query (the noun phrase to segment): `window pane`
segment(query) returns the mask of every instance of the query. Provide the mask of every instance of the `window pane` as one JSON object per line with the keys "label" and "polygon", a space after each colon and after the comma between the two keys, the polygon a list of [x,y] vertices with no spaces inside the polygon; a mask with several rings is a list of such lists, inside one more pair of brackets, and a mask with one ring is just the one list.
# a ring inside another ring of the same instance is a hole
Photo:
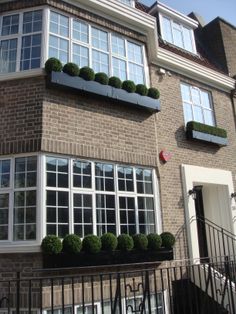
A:
{"label": "window pane", "polygon": [[185,103],[184,104],[184,112],[185,124],[187,124],[187,122],[192,121],[194,120],[193,115],[192,108],[191,104]]}
{"label": "window pane", "polygon": [[153,193],[152,182],[152,170],[145,169],[139,168],[141,169],[136,169],[136,174],[137,188],[137,192],[143,194],[143,193],[147,194],[151,194]]}
{"label": "window pane", "polygon": [[115,211],[115,196],[113,195],[107,195],[97,194],[96,197],[96,206],[97,226],[97,233],[100,237],[103,233],[110,232],[112,232],[113,229],[115,233],[116,222]]}
{"label": "window pane", "polygon": [[191,102],[191,98],[190,87],[188,85],[182,84],[181,85],[181,93],[183,101],[190,102]]}
{"label": "window pane", "polygon": [[79,67],[89,66],[89,52],[88,48],[75,44],[73,44],[73,62],[79,65]]}
{"label": "window pane", "polygon": [[162,35],[163,39],[171,43],[173,43],[172,32],[171,27],[171,23],[169,19],[165,17],[162,17]]}
{"label": "window pane", "polygon": [[143,67],[132,63],[130,63],[128,64],[129,68],[129,74],[128,72],[129,79],[135,82],[135,84],[143,84],[144,82],[144,71]]}
{"label": "window pane", "polygon": [[112,51],[113,53],[124,57],[126,55],[125,48],[125,43],[124,39],[123,39],[120,37],[114,34],[112,34]]}
{"label": "window pane", "polygon": [[26,34],[26,33],[39,32],[42,30],[42,10],[38,10],[38,11],[25,12],[23,16],[23,33]]}
{"label": "window pane", "polygon": [[6,188],[10,186],[10,160],[0,160],[0,188]]}
{"label": "window pane", "polygon": [[129,42],[128,43],[128,60],[135,63],[142,64],[143,64],[142,47],[139,45]]}
{"label": "window pane", "polygon": [[205,110],[203,111],[204,115],[204,123],[208,125],[215,126],[215,122],[214,115],[213,111],[207,110]]}
{"label": "window pane", "polygon": [[93,66],[92,66],[94,71],[97,72],[103,72],[107,74],[109,74],[109,68],[108,63],[109,65],[109,59],[108,54],[103,53],[95,50],[93,50],[92,53],[92,62]]}
{"label": "window pane", "polygon": [[198,106],[193,106],[193,110],[194,120],[195,121],[202,123],[204,123],[203,117],[202,108]]}
{"label": "window pane", "polygon": [[92,45],[93,47],[104,51],[108,51],[108,33],[93,27],[92,28]]}
{"label": "window pane", "polygon": [[30,187],[35,187],[37,184],[37,157],[35,156],[31,157],[16,158],[15,161],[15,188]]}
{"label": "window pane", "polygon": [[74,206],[73,210],[74,216],[74,233],[78,234],[81,238],[92,232],[93,221],[92,212],[92,195],[80,194],[74,194]]}
{"label": "window pane", "polygon": [[136,227],[135,216],[135,199],[132,197],[120,197],[119,200],[119,204],[120,224],[122,232],[123,233],[127,233],[131,235],[137,233]]}
{"label": "window pane", "polygon": [[155,231],[155,227],[154,208],[154,199],[151,197],[138,197],[138,206],[139,226],[139,232],[147,234],[152,233]]}
{"label": "window pane", "polygon": [[68,159],[62,158],[47,157],[46,159],[47,179],[47,186],[58,187],[64,188],[68,188]]}
{"label": "window pane", "polygon": [[12,15],[3,17],[2,22],[2,30],[1,35],[3,36],[7,35],[16,34],[18,33],[19,23],[19,14],[15,14],[17,15]]}
{"label": "window pane", "polygon": [[64,64],[68,62],[69,44],[69,42],[68,41],[55,36],[50,35],[49,40],[49,57],[54,57],[60,59],[60,61]]}
{"label": "window pane", "polygon": [[112,67],[113,75],[114,76],[118,77],[123,81],[127,79],[127,77],[126,72],[127,74],[126,66],[126,62],[123,60],[118,59],[113,57],[112,59],[112,63],[113,69]]}
{"label": "window pane", "polygon": [[96,186],[96,190],[110,191],[114,191],[114,172],[113,165],[108,164],[96,163],[95,166],[95,176]]}
{"label": "window pane", "polygon": [[60,14],[50,11],[50,32],[56,34],[66,37],[70,36],[69,35],[69,18]]}
{"label": "window pane", "polygon": [[74,171],[73,178],[73,183],[74,187],[83,188],[91,188],[91,163],[89,162],[84,162],[77,160],[78,161],[74,161],[73,168],[73,173]]}
{"label": "window pane", "polygon": [[7,193],[5,194],[0,194],[0,240],[7,240],[8,238],[8,224],[9,206],[9,194]]}
{"label": "window pane", "polygon": [[21,70],[26,70],[40,67],[41,57],[41,34],[36,34],[38,35],[31,35],[22,37],[21,59],[21,64],[20,66]]}
{"label": "window pane", "polygon": [[183,27],[183,33],[184,47],[185,49],[191,52],[194,52],[193,45],[192,41],[191,30],[185,27]]}
{"label": "window pane", "polygon": [[202,91],[201,92],[201,98],[202,106],[209,109],[212,109],[211,106],[210,96],[208,92]]}
{"label": "window pane", "polygon": [[73,22],[73,39],[75,39],[84,42],[84,43],[88,43],[88,26],[87,24],[80,21],[74,19]]}
{"label": "window pane", "polygon": [[174,44],[179,47],[184,48],[182,33],[180,25],[174,22],[173,25],[173,36]]}
{"label": "window pane", "polygon": [[7,73],[14,72],[16,71],[16,67],[17,47],[17,39],[9,39],[11,40],[6,40],[0,41],[0,73]]}
{"label": "window pane", "polygon": [[129,167],[118,167],[118,186],[120,191],[127,191],[129,192],[134,191],[133,176],[133,169]]}

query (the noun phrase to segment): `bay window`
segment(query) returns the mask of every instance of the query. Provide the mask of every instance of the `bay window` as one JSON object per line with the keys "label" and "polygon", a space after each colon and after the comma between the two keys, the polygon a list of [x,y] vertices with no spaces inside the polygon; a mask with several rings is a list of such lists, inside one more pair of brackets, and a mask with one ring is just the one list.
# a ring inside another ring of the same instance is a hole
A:
{"label": "bay window", "polygon": [[190,121],[194,121],[202,123],[213,126],[215,126],[215,119],[211,94],[207,91],[191,85],[185,83],[181,83],[181,92],[183,104],[185,124]]}
{"label": "bay window", "polygon": [[96,162],[67,158],[47,156],[46,161],[46,234],[55,234],[62,238],[69,233],[77,233],[82,239],[85,235],[93,233],[100,236],[106,232],[110,232],[115,234],[126,233],[133,234],[141,232],[148,234],[156,231],[155,214],[154,175],[153,170],[138,167],[112,164],[113,163]]}

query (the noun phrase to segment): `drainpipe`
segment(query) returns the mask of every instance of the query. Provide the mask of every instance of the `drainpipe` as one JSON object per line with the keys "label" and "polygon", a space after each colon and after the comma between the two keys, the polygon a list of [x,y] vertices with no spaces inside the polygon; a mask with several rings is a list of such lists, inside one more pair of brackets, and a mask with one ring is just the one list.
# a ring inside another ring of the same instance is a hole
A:
{"label": "drainpipe", "polygon": [[[231,91],[230,97],[231,99],[232,106],[234,118],[235,128],[236,130],[236,81],[235,82],[235,88],[232,90]],[[236,76],[232,77],[236,80],[236,77]]]}

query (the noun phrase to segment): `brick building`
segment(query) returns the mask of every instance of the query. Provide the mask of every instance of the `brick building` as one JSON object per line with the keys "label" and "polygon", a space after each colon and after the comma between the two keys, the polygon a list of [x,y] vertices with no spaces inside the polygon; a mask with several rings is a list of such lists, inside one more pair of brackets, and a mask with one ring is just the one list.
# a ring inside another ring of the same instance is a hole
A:
{"label": "brick building", "polygon": [[[0,265],[1,274],[43,268],[40,243],[47,234],[56,234],[62,238],[69,233],[79,234],[82,238],[87,234],[93,233],[99,236],[106,232],[136,234],[169,231],[176,235],[175,259],[197,261],[201,258],[211,258],[221,255],[234,255],[235,207],[234,191],[236,187],[235,86],[236,62],[235,40],[236,36],[235,27],[219,18],[204,26],[195,15],[186,16],[160,3],[147,7],[134,1],[80,0],[63,1],[55,0],[14,1],[0,0],[0,252],[1,256]],[[64,63],[75,62],[81,67],[88,66],[99,72],[155,87],[160,91],[160,109],[158,100],[156,109],[135,104],[129,99],[118,99],[75,88],[57,80],[49,81],[43,69],[48,57],[56,57]],[[222,253],[222,241],[227,233],[233,234],[226,250]],[[223,239],[212,242],[216,232],[224,229]],[[168,302],[161,301],[158,310],[167,313]],[[160,151],[167,155],[167,163],[160,159]],[[218,135],[220,129],[227,130],[227,136]],[[96,305],[96,313],[100,313],[100,305]]]}

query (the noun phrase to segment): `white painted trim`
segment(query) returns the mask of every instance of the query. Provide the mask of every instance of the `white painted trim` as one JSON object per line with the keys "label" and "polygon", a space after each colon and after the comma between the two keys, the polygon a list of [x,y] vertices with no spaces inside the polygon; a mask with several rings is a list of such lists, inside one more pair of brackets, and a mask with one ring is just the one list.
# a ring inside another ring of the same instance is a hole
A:
{"label": "white painted trim", "polygon": [[19,245],[19,243],[17,243],[14,245],[5,245],[1,243],[0,249],[0,253],[37,253],[41,252],[41,249],[40,244],[35,244],[37,243],[31,244],[29,244],[24,242],[23,245]]}
{"label": "white painted trim", "polygon": [[43,69],[34,69],[25,71],[9,73],[0,74],[0,82],[11,80],[20,79],[28,78],[32,77],[41,76],[45,75],[45,73]]}
{"label": "white painted trim", "polygon": [[[219,169],[208,168],[190,165],[186,165],[182,164],[181,166],[183,185],[183,195],[185,206],[185,212],[187,232],[189,252],[190,254],[190,258],[197,261],[199,260],[199,250],[197,232],[197,224],[195,220],[190,224],[189,223],[191,218],[196,216],[194,199],[188,195],[188,191],[192,189],[195,185],[204,184],[224,185],[228,187],[229,203],[230,205],[228,209],[232,215],[232,225],[234,220],[233,213],[233,209],[235,212],[235,203],[234,199],[231,199],[230,195],[234,192],[234,188],[232,174],[230,171]],[[234,232],[236,235],[236,226],[234,222]]]}
{"label": "white painted trim", "polygon": [[228,92],[235,88],[235,80],[228,76],[214,70],[208,68],[195,62],[183,57],[178,55],[163,48],[158,48],[157,61],[158,66],[160,66],[176,72],[192,79],[194,79],[211,86],[222,90]]}
{"label": "white painted trim", "polygon": [[149,14],[162,13],[165,15],[168,15],[166,16],[171,17],[175,20],[184,24],[185,25],[189,26],[194,29],[197,28],[199,23],[193,19],[177,11],[162,3],[158,2],[155,3],[157,4],[150,9]]}

